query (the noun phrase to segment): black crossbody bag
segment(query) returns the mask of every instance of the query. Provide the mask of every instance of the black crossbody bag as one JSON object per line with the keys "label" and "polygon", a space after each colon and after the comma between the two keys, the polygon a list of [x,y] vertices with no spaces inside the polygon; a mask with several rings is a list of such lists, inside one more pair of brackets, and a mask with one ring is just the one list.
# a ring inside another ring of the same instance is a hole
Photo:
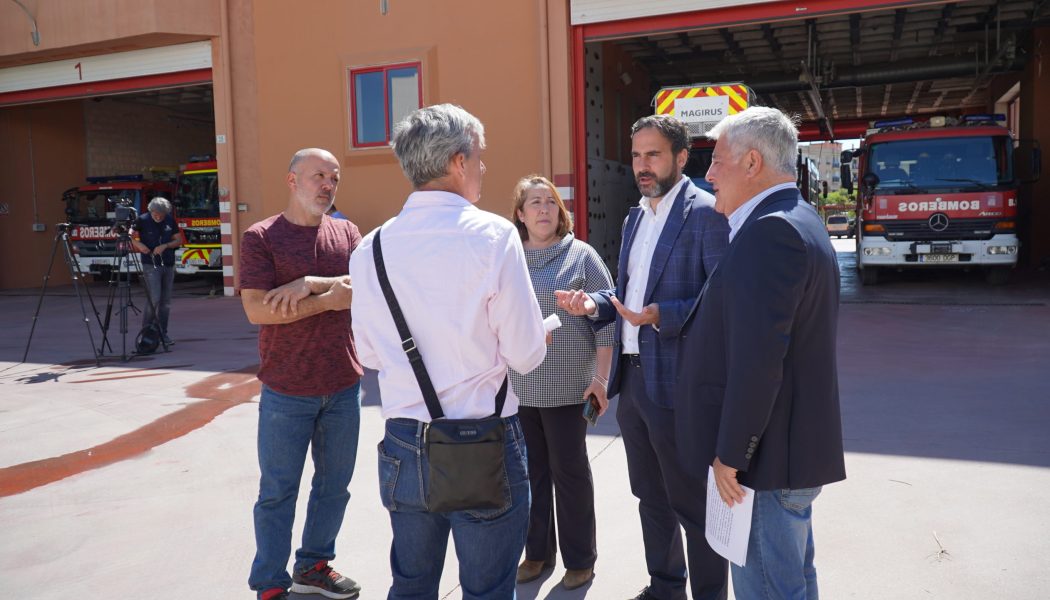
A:
{"label": "black crossbody bag", "polygon": [[437,394],[388,280],[382,253],[380,228],[373,239],[373,255],[379,282],[401,339],[401,344],[410,362],[432,420],[424,429],[424,450],[427,456],[429,481],[424,493],[428,512],[439,512],[504,508],[511,500],[504,458],[506,422],[500,417],[505,403],[508,381],[506,376],[496,397],[494,415],[480,419],[445,419]]}

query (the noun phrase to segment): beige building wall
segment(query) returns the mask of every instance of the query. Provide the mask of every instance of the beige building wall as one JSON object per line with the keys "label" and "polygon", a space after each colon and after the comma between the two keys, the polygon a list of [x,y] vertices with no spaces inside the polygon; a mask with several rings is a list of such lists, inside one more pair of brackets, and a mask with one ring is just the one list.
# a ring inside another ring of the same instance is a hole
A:
{"label": "beige building wall", "polygon": [[842,144],[833,142],[819,142],[800,146],[803,155],[813,159],[818,168],[820,181],[828,183],[829,192],[841,189],[841,182],[839,172],[840,156],[842,149]]}
{"label": "beige building wall", "polygon": [[[223,256],[227,293],[232,293],[235,281],[236,259],[241,234],[256,218],[261,211],[257,205],[262,202],[263,183],[261,179],[257,74],[256,66],[253,0],[228,0],[228,16],[224,21],[226,37],[224,62],[228,63],[226,83],[221,95],[216,95],[217,132],[228,134],[227,145],[216,145],[220,168],[220,184],[230,192],[227,200],[230,234],[223,239]],[[240,204],[250,212],[238,212]],[[232,164],[234,167],[232,177],[227,166]]]}
{"label": "beige building wall", "polygon": [[495,3],[482,0],[407,0],[390,2],[385,16],[377,3],[317,0],[309,11],[291,10],[277,3],[253,3],[251,32],[233,33],[233,56],[239,55],[250,33],[255,69],[239,62],[233,66],[234,120],[241,137],[254,117],[253,150],[242,136],[234,145],[238,171],[257,163],[256,184],[244,186],[235,201],[249,206],[239,216],[239,231],[283,209],[288,199],[284,179],[289,158],[299,147],[326,147],[338,157],[344,170],[336,205],[366,232],[396,214],[411,190],[389,147],[362,149],[351,146],[348,69],[414,61],[421,62],[423,104],[455,102],[480,118],[485,125],[488,149],[482,157],[487,167],[481,208],[508,215],[510,196],[515,180],[528,173],[568,174],[571,159],[567,6],[565,1]]}
{"label": "beige building wall", "polygon": [[32,22],[15,2],[0,3],[0,66],[35,63],[67,57],[125,51],[205,39],[218,35],[220,0],[22,0],[35,19],[39,37],[39,45],[34,44],[31,36]]}

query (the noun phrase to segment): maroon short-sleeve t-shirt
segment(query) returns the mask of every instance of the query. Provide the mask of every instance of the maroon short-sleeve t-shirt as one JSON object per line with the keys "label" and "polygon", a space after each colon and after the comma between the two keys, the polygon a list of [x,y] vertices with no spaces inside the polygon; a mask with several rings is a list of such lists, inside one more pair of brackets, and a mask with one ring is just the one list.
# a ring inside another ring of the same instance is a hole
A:
{"label": "maroon short-sleeve t-shirt", "polygon": [[[356,384],[363,375],[351,334],[350,310],[322,312],[287,324],[261,325],[259,336],[260,367],[258,377],[264,384],[281,393],[299,396],[314,396],[334,393]],[[240,289],[270,290],[305,276],[334,277],[347,275],[350,253],[362,240],[358,227],[348,220],[331,218],[326,215],[318,227],[301,226],[291,223],[281,214],[254,224],[244,233],[240,249]]]}

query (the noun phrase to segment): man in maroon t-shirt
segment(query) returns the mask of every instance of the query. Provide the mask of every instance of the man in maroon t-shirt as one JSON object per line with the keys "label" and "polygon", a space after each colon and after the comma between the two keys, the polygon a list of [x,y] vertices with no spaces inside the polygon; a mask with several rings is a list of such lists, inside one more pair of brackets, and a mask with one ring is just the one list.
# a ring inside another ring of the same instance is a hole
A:
{"label": "man in maroon t-shirt", "polygon": [[[259,497],[253,509],[257,550],[248,582],[261,600],[286,600],[289,588],[298,593],[318,593],[337,599],[355,598],[361,589],[354,581],[335,572],[327,563],[334,558],[335,541],[350,496],[348,489],[355,465],[360,419],[359,382],[362,372],[351,335],[349,257],[362,238],[354,223],[325,215],[333,203],[339,179],[339,163],[333,155],[322,149],[304,149],[294,155],[286,177],[290,198],[285,212],[252,225],[242,236],[239,292],[249,321],[260,326],[259,340],[260,366],[258,377],[263,384],[259,408],[258,452],[261,475]],[[315,469],[302,539],[291,577],[287,571],[296,501],[307,450],[311,445]]]}

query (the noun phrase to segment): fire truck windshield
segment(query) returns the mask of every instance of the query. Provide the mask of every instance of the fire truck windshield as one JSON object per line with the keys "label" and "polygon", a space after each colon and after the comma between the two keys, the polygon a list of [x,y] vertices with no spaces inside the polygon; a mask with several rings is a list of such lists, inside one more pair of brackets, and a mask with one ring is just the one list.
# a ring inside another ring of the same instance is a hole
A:
{"label": "fire truck windshield", "polygon": [[217,183],[217,172],[212,172],[184,174],[180,176],[174,202],[176,214],[180,217],[217,218],[219,214]]}
{"label": "fire truck windshield", "polygon": [[1008,136],[972,136],[966,137],[932,138],[884,142],[871,145],[867,166],[869,171],[878,177],[877,190],[888,193],[903,193],[989,190],[1013,184],[1012,162],[1012,144]]}
{"label": "fire truck windshield", "polygon": [[77,191],[75,196],[67,197],[67,212],[72,222],[84,223],[96,221],[106,221],[115,217],[114,207],[119,203],[123,203],[133,207],[137,207],[139,190],[109,190]]}

